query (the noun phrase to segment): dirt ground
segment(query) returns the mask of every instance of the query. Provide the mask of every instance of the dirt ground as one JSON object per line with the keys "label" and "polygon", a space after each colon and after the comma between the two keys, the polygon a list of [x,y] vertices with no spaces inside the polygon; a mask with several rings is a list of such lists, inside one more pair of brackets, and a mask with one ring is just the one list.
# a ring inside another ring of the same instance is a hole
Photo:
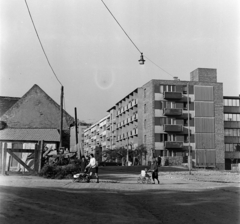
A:
{"label": "dirt ground", "polygon": [[98,185],[94,179],[89,183],[73,183],[72,180],[51,180],[38,177],[28,176],[0,176],[0,223],[19,224],[72,223],[156,223],[172,224],[177,223],[191,224],[192,223],[216,224],[227,223],[236,224],[240,222],[239,187],[239,174],[226,172],[202,170],[203,171],[193,171],[191,176],[186,170],[176,169],[169,170],[162,168],[159,173],[161,184],[138,184],[136,180],[139,174],[138,170],[130,170],[104,167],[100,169],[100,182]]}

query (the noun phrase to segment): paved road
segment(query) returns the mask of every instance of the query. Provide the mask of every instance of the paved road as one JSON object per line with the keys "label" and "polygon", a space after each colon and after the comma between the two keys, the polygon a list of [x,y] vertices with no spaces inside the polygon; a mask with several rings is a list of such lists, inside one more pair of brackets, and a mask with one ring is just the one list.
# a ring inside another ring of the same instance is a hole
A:
{"label": "paved road", "polygon": [[52,180],[26,176],[14,176],[0,177],[0,195],[1,199],[0,216],[0,223],[19,223],[17,224],[39,223],[43,224],[48,223],[54,224],[69,223],[156,223],[162,223],[166,224],[170,223],[187,224],[195,223],[214,224],[229,223],[234,224],[240,222],[239,213],[239,183],[236,179],[225,183],[221,183],[212,181],[198,181],[195,179],[187,178],[186,174],[182,175],[173,173],[164,172],[160,173],[161,181],[161,185],[145,184],[137,184],[136,179],[139,173],[133,172],[124,173],[118,170],[102,169],[100,182],[98,185],[93,179],[91,183],[74,183],[70,180]]}

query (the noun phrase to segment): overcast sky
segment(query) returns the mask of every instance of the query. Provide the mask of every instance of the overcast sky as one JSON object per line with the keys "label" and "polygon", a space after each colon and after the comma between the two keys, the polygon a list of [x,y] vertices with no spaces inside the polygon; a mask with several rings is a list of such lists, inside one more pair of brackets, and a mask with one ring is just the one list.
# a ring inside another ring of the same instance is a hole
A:
{"label": "overcast sky", "polygon": [[[106,115],[106,111],[118,101],[136,88],[141,86],[152,79],[172,79],[172,77],[147,60],[144,66],[137,63],[141,55],[113,19],[100,0],[27,0],[34,21],[43,45],[50,61],[59,79],[64,86],[66,110],[74,116],[74,107],[78,108],[78,119],[88,121],[96,121]],[[182,80],[190,80],[190,72],[198,68],[217,68],[218,82],[224,83],[224,95],[235,96],[240,95],[240,56],[240,5],[239,0],[133,0],[105,0],[105,2],[125,30],[140,50],[150,59],[173,76],[177,76]],[[36,83],[59,104],[60,101],[60,85],[53,74],[42,51],[29,16],[24,0],[0,0],[1,31],[0,38],[1,49],[0,60],[0,95],[21,97]]]}

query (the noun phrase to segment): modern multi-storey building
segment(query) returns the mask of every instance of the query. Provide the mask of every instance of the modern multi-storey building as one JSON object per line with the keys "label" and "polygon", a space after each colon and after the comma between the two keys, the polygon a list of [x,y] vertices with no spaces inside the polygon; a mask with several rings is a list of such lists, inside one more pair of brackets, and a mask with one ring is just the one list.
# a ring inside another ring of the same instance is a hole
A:
{"label": "modern multi-storey building", "polygon": [[226,169],[231,169],[231,164],[236,164],[240,163],[240,94],[239,96],[233,97],[228,96],[224,96],[224,132],[225,152],[225,161]]}
{"label": "modern multi-storey building", "polygon": [[[92,153],[96,155],[97,156],[103,151],[107,149],[111,149],[112,148],[111,143],[109,140],[110,138],[110,117],[111,116],[107,115],[99,121],[88,128],[84,130],[84,154],[87,155],[91,154]],[[101,156],[99,158],[101,161]]]}
{"label": "modern multi-storey building", "polygon": [[219,169],[224,169],[224,144],[223,111],[223,84],[217,82],[217,74],[216,69],[211,69],[199,68],[191,72],[190,81],[181,81],[176,78],[173,80],[152,80],[141,87],[134,90],[108,110],[109,116],[107,119],[109,120],[109,147],[113,149],[116,147],[125,147],[133,149],[142,144],[146,146],[148,152],[147,157],[145,162],[151,161],[154,156],[161,155],[164,159],[169,161],[173,164],[177,164],[182,163],[187,156],[190,148],[193,161],[195,166],[201,167],[202,166],[215,167]]}

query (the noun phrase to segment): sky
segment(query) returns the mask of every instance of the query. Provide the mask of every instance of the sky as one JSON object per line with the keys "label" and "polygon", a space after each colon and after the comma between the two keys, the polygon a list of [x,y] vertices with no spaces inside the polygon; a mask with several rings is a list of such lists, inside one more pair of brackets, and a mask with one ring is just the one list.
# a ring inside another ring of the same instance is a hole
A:
{"label": "sky", "polygon": [[[172,76],[176,76],[181,80],[190,80],[190,72],[198,68],[217,68],[218,82],[223,82],[225,96],[238,96],[240,92],[240,2],[236,0],[149,0],[103,0],[140,51],[152,61],[146,60],[145,65],[139,65],[140,53],[130,41],[104,6],[101,0],[27,0],[37,30],[49,60],[58,78],[64,87],[64,98],[66,111],[74,116],[74,110],[76,106],[78,119],[93,122],[98,120],[107,115],[106,111],[136,88],[141,86],[152,79],[172,80]],[[0,0],[0,96],[22,97],[35,83],[39,86],[60,105],[60,93],[61,87],[50,68],[40,46],[24,0]]]}

